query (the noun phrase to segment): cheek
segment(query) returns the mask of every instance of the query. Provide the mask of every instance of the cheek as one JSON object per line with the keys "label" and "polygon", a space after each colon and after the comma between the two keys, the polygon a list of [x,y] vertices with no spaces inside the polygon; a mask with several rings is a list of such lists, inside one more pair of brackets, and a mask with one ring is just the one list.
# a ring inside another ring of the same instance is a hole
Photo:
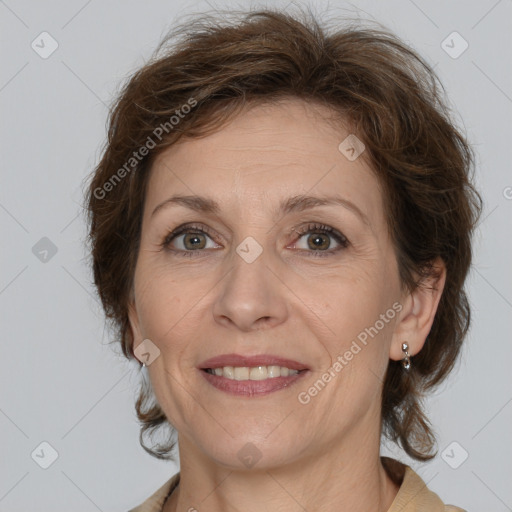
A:
{"label": "cheek", "polygon": [[[344,379],[359,380],[359,376],[367,377],[369,371],[380,376],[385,369],[389,356],[389,346],[397,313],[393,306],[399,296],[397,292],[397,279],[391,269],[387,270],[382,260],[366,265],[349,265],[314,287],[315,290],[311,298],[312,307],[322,322],[323,342],[331,359],[323,361],[326,367],[342,358]],[[317,329],[317,335],[322,332]]]}
{"label": "cheek", "polygon": [[383,270],[376,266],[372,268],[351,268],[345,267],[336,274],[324,279],[316,285],[311,302],[318,311],[321,317],[327,317],[333,325],[333,329],[336,333],[344,336],[356,334],[354,329],[364,329],[369,323],[373,324],[386,309],[391,306],[394,294],[392,287],[388,285],[385,279]]}
{"label": "cheek", "polygon": [[186,305],[188,301],[186,296],[188,288],[177,282],[167,272],[159,271],[148,264],[145,269],[136,274],[135,287],[135,293],[141,331],[142,335],[156,342],[166,338],[185,315],[187,311]]}
{"label": "cheek", "polygon": [[326,386],[327,392],[322,394],[319,402],[332,409],[332,414],[337,417],[332,421],[338,426],[344,421],[341,416],[336,416],[341,411],[363,414],[377,399],[389,360],[389,346],[397,312],[393,307],[394,301],[383,284],[377,285],[374,279],[356,281],[339,279],[331,282],[327,291],[332,300],[325,300],[326,294],[317,307],[318,312],[325,324],[329,326],[329,333],[322,340],[328,354],[323,360],[322,370],[312,375],[309,385],[314,386],[319,379],[333,377],[331,382]]}

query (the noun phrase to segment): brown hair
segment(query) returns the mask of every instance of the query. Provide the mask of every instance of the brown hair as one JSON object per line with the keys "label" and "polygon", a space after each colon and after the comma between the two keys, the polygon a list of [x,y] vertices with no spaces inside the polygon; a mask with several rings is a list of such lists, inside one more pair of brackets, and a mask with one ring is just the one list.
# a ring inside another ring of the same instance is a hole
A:
{"label": "brown hair", "polygon": [[[94,279],[107,316],[115,326],[125,357],[134,358],[127,309],[138,251],[145,192],[151,165],[156,155],[183,136],[198,137],[218,129],[251,102],[262,103],[289,96],[323,104],[342,116],[366,146],[366,157],[384,188],[384,199],[389,229],[396,252],[402,286],[411,291],[432,273],[432,262],[440,256],[448,269],[446,281],[435,319],[423,349],[413,357],[410,372],[403,371],[400,361],[390,360],[382,392],[382,432],[388,439],[400,443],[408,455],[418,460],[431,460],[435,437],[422,407],[423,395],[447,376],[455,364],[470,322],[470,308],[463,287],[472,259],[471,237],[481,210],[481,198],[471,183],[473,152],[453,122],[436,75],[427,63],[400,40],[382,28],[349,25],[329,31],[309,13],[294,16],[277,11],[267,10],[243,14],[236,21],[226,22],[217,14],[197,17],[179,27],[162,42],[151,61],[131,76],[110,112],[107,144],[90,182],[87,194]],[[154,433],[158,427],[169,423],[150,390],[142,388],[136,406],[141,425],[140,443],[150,453],[159,458],[171,458],[172,443],[148,449],[142,435]]]}

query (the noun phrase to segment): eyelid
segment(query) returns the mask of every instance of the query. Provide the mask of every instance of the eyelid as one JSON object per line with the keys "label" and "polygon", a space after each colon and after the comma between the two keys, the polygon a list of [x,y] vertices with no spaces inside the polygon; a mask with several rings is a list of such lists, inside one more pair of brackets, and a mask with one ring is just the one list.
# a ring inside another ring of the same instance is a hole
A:
{"label": "eyelid", "polygon": [[301,236],[305,234],[319,232],[323,232],[331,235],[339,239],[340,243],[343,242],[348,244],[348,240],[346,236],[331,226],[316,222],[311,222],[298,229],[294,228],[291,230]]}

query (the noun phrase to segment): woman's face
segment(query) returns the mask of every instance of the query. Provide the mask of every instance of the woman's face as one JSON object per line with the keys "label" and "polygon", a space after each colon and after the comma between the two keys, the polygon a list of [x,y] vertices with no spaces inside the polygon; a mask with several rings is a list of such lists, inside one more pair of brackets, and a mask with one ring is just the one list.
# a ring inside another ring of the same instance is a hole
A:
{"label": "woman's face", "polygon": [[[178,432],[181,447],[188,446],[199,458],[231,468],[276,466],[294,462],[314,454],[326,453],[336,446],[360,451],[362,442],[379,440],[381,390],[389,358],[400,359],[400,341],[397,332],[402,306],[396,258],[388,233],[379,183],[362,156],[354,159],[359,148],[350,149],[350,139],[339,148],[350,132],[334,128],[324,118],[333,114],[326,108],[291,99],[276,105],[258,106],[237,117],[217,133],[201,139],[184,139],[158,156],[151,171],[144,211],[140,250],[134,278],[134,301],[129,313],[138,355],[143,353],[158,402]],[[168,235],[182,226],[188,226],[173,237]],[[188,196],[179,200],[171,201],[172,196]]]}

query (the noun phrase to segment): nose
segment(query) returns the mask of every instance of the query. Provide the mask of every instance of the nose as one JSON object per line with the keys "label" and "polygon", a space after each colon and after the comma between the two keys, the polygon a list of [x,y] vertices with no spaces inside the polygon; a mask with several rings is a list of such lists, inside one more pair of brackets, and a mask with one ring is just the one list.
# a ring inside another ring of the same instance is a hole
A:
{"label": "nose", "polygon": [[245,332],[267,328],[274,327],[285,321],[288,314],[286,298],[286,288],[273,270],[267,264],[264,251],[255,261],[249,263],[235,253],[233,265],[219,285],[220,290],[213,307],[214,320],[225,327],[236,328]]}

